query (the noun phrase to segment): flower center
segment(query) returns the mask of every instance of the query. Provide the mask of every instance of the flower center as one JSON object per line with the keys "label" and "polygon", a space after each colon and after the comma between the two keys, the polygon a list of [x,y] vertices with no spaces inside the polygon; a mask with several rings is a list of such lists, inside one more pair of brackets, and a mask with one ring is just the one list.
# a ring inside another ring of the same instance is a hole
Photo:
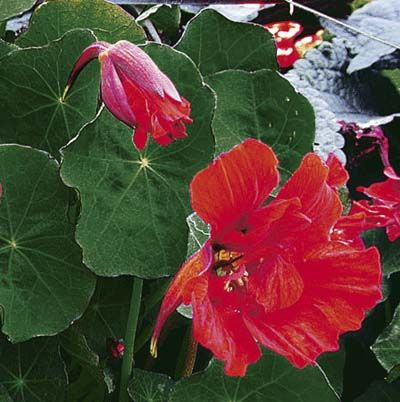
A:
{"label": "flower center", "polygon": [[245,268],[244,264],[240,264],[240,260],[243,256],[243,254],[237,252],[229,251],[222,249],[214,253],[214,267],[213,267],[215,274],[219,277],[226,277],[226,280],[224,282],[224,291],[230,292],[237,288],[244,287],[248,280],[248,273]]}

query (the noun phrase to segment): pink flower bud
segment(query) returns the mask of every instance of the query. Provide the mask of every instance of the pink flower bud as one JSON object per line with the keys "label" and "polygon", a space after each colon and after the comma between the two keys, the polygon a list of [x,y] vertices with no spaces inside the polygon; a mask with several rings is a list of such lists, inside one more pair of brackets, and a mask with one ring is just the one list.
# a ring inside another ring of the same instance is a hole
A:
{"label": "pink flower bud", "polygon": [[101,96],[104,103],[113,115],[126,124],[134,129],[133,140],[134,145],[140,150],[146,146],[148,132],[157,143],[163,146],[167,145],[176,139],[187,137],[185,124],[192,123],[190,116],[190,103],[179,94],[171,80],[162,72],[148,55],[137,46],[127,41],[120,41],[115,44],[111,44],[104,42],[95,42],[84,50],[75,64],[71,73],[64,93],[64,97],[79,73],[91,60],[98,58],[101,65]]}

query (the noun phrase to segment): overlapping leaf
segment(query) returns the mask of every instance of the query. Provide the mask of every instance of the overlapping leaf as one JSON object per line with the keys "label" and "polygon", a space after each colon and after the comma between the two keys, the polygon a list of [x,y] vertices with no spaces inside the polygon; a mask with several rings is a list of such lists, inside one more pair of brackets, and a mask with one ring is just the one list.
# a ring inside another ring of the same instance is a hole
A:
{"label": "overlapping leaf", "polygon": [[393,368],[400,365],[400,345],[399,341],[400,333],[400,309],[399,306],[396,310],[391,323],[379,337],[373,346],[372,349],[380,362],[385,369],[390,372]]}
{"label": "overlapping leaf", "polygon": [[31,146],[48,151],[54,156],[58,155],[59,148],[64,145],[74,136],[81,126],[92,118],[95,113],[97,102],[99,82],[97,71],[99,67],[94,64],[83,72],[64,102],[61,97],[72,66],[82,50],[96,39],[89,31],[77,30],[68,33],[59,40],[52,42],[47,46],[36,48],[19,49],[0,59],[0,102],[2,106],[0,110],[0,142],[5,143],[17,143]]}
{"label": "overlapping leaf", "polygon": [[65,149],[61,173],[65,183],[78,189],[81,196],[82,210],[76,236],[83,249],[85,263],[97,274],[111,276],[122,274],[132,274],[148,278],[162,276],[172,273],[181,265],[186,253],[187,229],[185,219],[189,211],[189,200],[188,185],[193,175],[210,161],[213,153],[213,138],[210,125],[214,102],[213,94],[203,83],[199,74],[192,62],[184,55],[165,46],[148,45],[146,50],[164,72],[172,78],[181,94],[191,102],[193,123],[188,128],[188,137],[164,148],[157,145],[152,141],[142,154],[133,147],[131,140],[132,130],[114,118],[107,110],[103,110],[97,119],[82,130],[77,140]]}
{"label": "overlapping leaf", "polygon": [[397,402],[400,398],[400,389],[399,385],[388,384],[385,380],[380,380],[372,383],[365,393],[356,399],[355,402]]}
{"label": "overlapping leaf", "polygon": [[[48,402],[63,402],[65,395],[65,388],[67,381],[62,360],[59,354],[58,340],[55,336],[50,338],[41,338],[15,345],[8,342],[3,338],[0,339],[0,397],[2,402],[31,402],[35,401]],[[11,399],[7,399],[7,393]],[[2,387],[4,391],[2,394]]]}
{"label": "overlapping leaf", "polygon": [[30,9],[34,4],[37,0],[0,0],[0,21],[6,20],[25,11]]}
{"label": "overlapping leaf", "polygon": [[181,402],[189,400],[193,402],[211,401],[216,402],[294,402],[338,402],[337,398],[326,382],[322,371],[317,367],[309,367],[302,370],[296,369],[282,357],[266,350],[261,360],[256,364],[249,367],[247,375],[243,378],[226,377],[221,363],[213,360],[205,372],[196,374],[189,378],[181,380],[175,387],[170,398],[170,402]]}
{"label": "overlapping leaf", "polygon": [[239,69],[249,71],[254,71],[267,68],[276,69],[275,44],[271,34],[261,26],[253,24],[248,24],[231,21],[215,11],[207,9],[201,12],[190,21],[180,42],[176,45],[176,49],[188,54],[196,64],[203,75],[207,76],[228,69]]}
{"label": "overlapping leaf", "polygon": [[263,141],[273,147],[279,158],[281,167],[293,172],[297,166],[303,154],[311,150],[314,137],[314,115],[312,107],[305,98],[297,93],[289,83],[276,72],[269,70],[262,70],[252,73],[243,71],[232,70],[219,73],[209,77],[207,81],[216,93],[217,97],[217,107],[213,123],[213,128],[216,139],[216,154],[227,150],[247,137],[254,137]]}
{"label": "overlapping leaf", "polygon": [[98,39],[113,43],[123,39],[128,40],[134,43],[143,43],[145,40],[144,32],[131,16],[121,8],[104,0],[50,0],[41,5],[35,12],[30,22],[28,31],[18,38],[17,43],[20,47],[37,46],[44,45],[63,36],[68,31],[79,28],[83,28],[92,30]]}
{"label": "overlapping leaf", "polygon": [[71,191],[62,184],[58,174],[58,164],[45,153],[32,149],[15,145],[1,145],[0,150],[0,181],[4,190],[0,206],[0,258],[2,269],[2,275],[0,283],[0,306],[3,313],[3,331],[14,341],[22,341],[38,335],[50,335],[60,332],[83,313],[94,290],[95,281],[92,275],[81,263],[81,251],[74,241],[74,228],[68,219],[69,202],[72,195]]}

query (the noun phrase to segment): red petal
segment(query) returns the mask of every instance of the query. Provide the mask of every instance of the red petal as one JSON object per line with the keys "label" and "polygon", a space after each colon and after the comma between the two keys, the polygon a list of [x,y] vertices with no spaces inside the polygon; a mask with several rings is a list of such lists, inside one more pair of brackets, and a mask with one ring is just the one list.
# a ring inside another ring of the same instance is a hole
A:
{"label": "red petal", "polygon": [[297,367],[301,368],[308,364],[312,364],[321,353],[328,351],[336,350],[338,346],[337,342],[340,335],[345,332],[359,329],[366,311],[371,308],[381,299],[381,271],[378,251],[374,248],[360,251],[339,242],[330,242],[308,256],[303,263],[295,264],[304,281],[304,293],[299,302],[288,308],[271,314],[266,314],[262,311],[254,309],[247,312],[245,316],[245,321],[252,334],[266,346],[285,356]]}
{"label": "red petal", "polygon": [[390,178],[389,177],[386,181],[372,184],[369,188],[361,187],[360,186],[359,191],[360,191],[374,199],[379,200],[386,204],[400,204],[400,181]]}
{"label": "red petal", "polygon": [[[219,240],[227,249],[231,250],[244,251],[257,254],[260,249],[260,243],[266,246],[270,243],[276,245],[277,239],[284,241],[288,239],[285,233],[292,235],[295,234],[296,229],[304,229],[304,226],[297,219],[294,228],[291,224],[294,217],[297,217],[298,212],[301,208],[301,204],[298,198],[287,200],[275,200],[264,207],[258,209],[253,213],[249,217],[240,229],[229,232],[220,236]],[[303,222],[304,220],[308,225],[310,221],[303,217]],[[278,231],[278,236],[275,235]]]}
{"label": "red petal", "polygon": [[299,197],[302,205],[302,213],[312,220],[312,225],[307,234],[307,238],[314,241],[317,237],[321,240],[329,238],[329,234],[332,227],[337,221],[341,215],[342,211],[342,205],[336,192],[328,183],[329,169],[316,154],[308,153],[303,159],[299,167],[292,176],[281,189],[276,199],[289,199],[295,197]]}
{"label": "red petal", "polygon": [[330,153],[326,162],[329,169],[329,173],[327,181],[329,185],[333,187],[338,188],[344,185],[348,181],[349,177],[348,173],[338,158],[332,153]]}
{"label": "red petal", "polygon": [[263,306],[266,312],[271,312],[283,309],[291,306],[297,302],[302,295],[304,287],[303,280],[295,266],[278,255],[275,259],[269,259],[264,263],[258,266],[255,270],[251,272],[248,283],[248,289],[249,293],[254,295],[257,302]]}
{"label": "red petal", "polygon": [[106,57],[102,62],[101,77],[101,97],[106,106],[115,117],[131,127],[134,127],[136,123],[136,117],[129,102],[129,98],[126,92],[126,89],[117,71],[110,58]]}
{"label": "red petal", "polygon": [[162,328],[168,318],[182,302],[186,291],[186,286],[190,280],[199,276],[209,268],[213,261],[212,247],[207,241],[201,249],[187,260],[176,275],[170,285],[164,297],[156,322],[151,342],[151,351],[153,355],[156,355],[156,343]]}
{"label": "red petal", "polygon": [[65,92],[70,88],[78,75],[87,64],[98,57],[101,53],[106,51],[111,45],[105,42],[95,42],[84,50],[75,63],[68,79],[66,88]]}
{"label": "red petal", "polygon": [[[212,351],[216,358],[225,362],[225,371],[226,375],[235,376],[244,376],[248,365],[257,361],[260,357],[261,353],[256,343],[243,322],[240,313],[231,311],[218,304],[213,304],[208,295],[207,286],[199,281],[198,285],[192,295],[193,319],[193,330],[194,338],[202,345]],[[201,279],[206,282],[205,278]]]}
{"label": "red petal", "polygon": [[259,207],[278,183],[279,177],[277,169],[277,159],[271,148],[261,142],[254,139],[248,139],[232,149],[216,158],[210,166],[196,174],[191,183],[191,199],[193,208],[203,220],[212,225],[212,232],[215,237],[224,229],[227,233],[235,224],[240,226],[240,221],[246,219],[249,214]]}
{"label": "red petal", "polygon": [[138,150],[143,150],[145,147],[147,143],[148,138],[147,131],[140,126],[136,127],[132,136],[132,139],[133,143]]}

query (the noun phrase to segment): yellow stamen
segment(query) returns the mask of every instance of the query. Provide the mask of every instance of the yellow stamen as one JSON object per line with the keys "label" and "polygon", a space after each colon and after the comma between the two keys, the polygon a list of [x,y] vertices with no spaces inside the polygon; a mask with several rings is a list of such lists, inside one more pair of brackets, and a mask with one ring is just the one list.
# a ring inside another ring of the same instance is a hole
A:
{"label": "yellow stamen", "polygon": [[151,355],[154,359],[157,358],[157,339],[153,337],[151,340],[150,347],[150,353]]}
{"label": "yellow stamen", "polygon": [[62,97],[60,99],[61,103],[63,103],[66,97],[68,92],[69,92],[70,86],[71,85],[66,85],[66,86],[63,93]]}

